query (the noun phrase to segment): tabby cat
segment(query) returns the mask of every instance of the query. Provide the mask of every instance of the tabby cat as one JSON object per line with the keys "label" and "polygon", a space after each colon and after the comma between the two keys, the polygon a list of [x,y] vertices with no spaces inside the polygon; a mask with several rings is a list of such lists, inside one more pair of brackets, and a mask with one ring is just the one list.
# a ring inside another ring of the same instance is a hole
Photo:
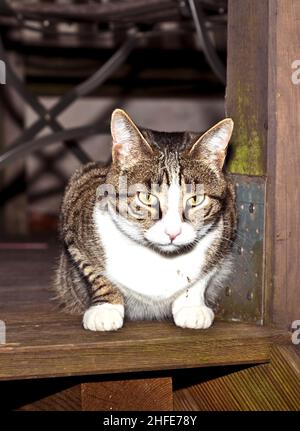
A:
{"label": "tabby cat", "polygon": [[55,278],[55,288],[62,305],[70,312],[83,313],[83,328],[95,331],[112,331],[122,327],[125,315],[129,320],[173,318],[176,325],[185,328],[208,328],[213,322],[215,312],[208,306],[210,296],[230,269],[231,248],[236,226],[235,198],[233,186],[223,171],[223,166],[227,147],[233,128],[233,121],[227,117],[202,135],[189,132],[160,132],[137,127],[131,119],[123,110],[118,109],[113,112],[111,121],[112,147],[112,163],[108,167],[95,162],[85,165],[73,175],[66,190],[62,204],[60,230],[63,248]]}

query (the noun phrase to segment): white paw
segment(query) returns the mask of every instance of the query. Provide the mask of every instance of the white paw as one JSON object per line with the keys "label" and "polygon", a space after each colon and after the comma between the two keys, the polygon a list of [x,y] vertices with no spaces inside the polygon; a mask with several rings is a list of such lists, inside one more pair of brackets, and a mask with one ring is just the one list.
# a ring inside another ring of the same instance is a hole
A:
{"label": "white paw", "polygon": [[174,320],[176,325],[183,328],[201,329],[205,329],[210,327],[214,319],[214,315],[213,311],[209,308],[204,305],[202,306],[185,306],[183,307],[173,314]]}
{"label": "white paw", "polygon": [[93,331],[111,331],[119,329],[123,326],[124,314],[124,306],[120,304],[115,304],[103,303],[105,304],[96,305],[92,306],[85,311],[83,318],[83,328]]}

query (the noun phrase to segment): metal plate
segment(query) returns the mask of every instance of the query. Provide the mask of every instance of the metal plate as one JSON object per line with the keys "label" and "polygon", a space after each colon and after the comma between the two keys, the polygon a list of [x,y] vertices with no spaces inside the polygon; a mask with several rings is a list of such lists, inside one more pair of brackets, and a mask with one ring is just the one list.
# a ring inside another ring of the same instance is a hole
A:
{"label": "metal plate", "polygon": [[234,245],[234,259],[233,272],[227,283],[225,288],[220,297],[218,313],[218,317],[224,320],[231,321],[254,322],[262,325],[263,260],[264,217],[265,187],[265,178],[252,176],[240,175],[230,175],[235,185],[237,199],[238,225],[237,236]]}

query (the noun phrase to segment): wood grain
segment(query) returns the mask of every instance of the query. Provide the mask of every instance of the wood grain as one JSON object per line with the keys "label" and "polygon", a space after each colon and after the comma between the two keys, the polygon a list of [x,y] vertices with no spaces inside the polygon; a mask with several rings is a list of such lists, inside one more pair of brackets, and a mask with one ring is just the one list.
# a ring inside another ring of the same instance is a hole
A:
{"label": "wood grain", "polygon": [[266,41],[268,37],[268,28],[266,20],[268,12],[268,0],[229,0],[228,7],[227,71],[226,104],[226,114],[233,118],[235,125],[230,147],[230,156],[228,166],[230,172],[235,173],[253,175],[263,175],[266,170],[266,146],[267,140],[268,100],[267,96],[268,84],[267,66],[268,62],[268,45]]}
{"label": "wood grain", "polygon": [[82,410],[103,411],[154,411],[158,410],[173,411],[172,379],[167,377],[165,378],[139,379],[133,380],[122,380],[87,383],[82,384]]}
{"label": "wood grain", "polygon": [[209,379],[198,384],[192,385],[187,388],[183,387],[174,392],[174,410],[227,411],[231,410],[236,411],[270,411],[282,410],[287,411],[300,410],[300,359],[293,346],[276,346],[272,350],[270,364],[257,365],[223,375],[219,377]]}
{"label": "wood grain", "polygon": [[268,108],[269,116],[268,147],[267,216],[266,284],[267,288],[267,318],[270,323],[289,328],[292,321],[300,318],[300,291],[299,287],[300,267],[298,263],[300,258],[300,214],[299,210],[300,190],[300,149],[299,145],[300,127],[300,86],[292,83],[292,62],[299,58],[300,30],[299,26],[300,14],[300,2],[295,0],[270,1],[269,18],[269,48],[268,52],[269,60],[269,89],[268,94],[269,104]]}
{"label": "wood grain", "polygon": [[141,378],[122,380],[99,380],[99,378],[95,381],[80,379],[48,379],[47,382],[43,381],[30,381],[12,382],[6,383],[0,382],[0,390],[5,392],[14,390],[15,393],[23,393],[22,399],[14,398],[5,403],[4,410],[9,409],[15,409],[25,411],[156,411],[158,410],[171,411],[173,407],[172,378],[168,377],[160,378]]}
{"label": "wood grain", "polygon": [[49,290],[57,249],[51,247],[47,250],[0,250],[0,319],[6,322],[7,343],[0,346],[0,380],[95,374],[104,374],[197,367],[216,365],[265,362],[269,360],[271,345],[275,342],[286,340],[286,331],[276,330],[243,324],[217,322],[208,330],[198,331],[178,328],[171,322],[125,322],[124,328],[119,331],[111,333],[95,333],[83,330],[80,316],[69,316],[56,310],[54,302],[50,300],[51,294]]}
{"label": "wood grain", "polygon": [[[42,396],[42,394],[37,392],[37,388],[35,384],[31,384],[30,387],[31,394],[34,394],[32,398],[37,398],[29,403],[29,400],[24,397],[23,399],[24,405],[22,405],[15,410],[22,411],[78,411],[82,410],[81,388],[80,384],[64,388],[63,384],[59,385],[56,380],[55,385],[55,392],[50,393],[47,395]],[[48,380],[46,385],[44,381],[44,387],[51,390],[53,386],[52,382]],[[18,390],[22,389],[24,382],[20,382],[16,387]],[[8,406],[8,410],[12,410],[12,405]],[[36,396],[39,395],[39,398]],[[0,387],[1,389],[1,382]]]}
{"label": "wood grain", "polygon": [[292,62],[299,59],[300,30],[299,26],[300,14],[300,2],[296,0],[229,0],[228,21],[228,48],[226,105],[227,113],[235,122],[235,129],[232,142],[233,152],[228,168],[233,172],[267,175],[265,246],[264,260],[265,264],[264,303],[264,319],[266,323],[290,329],[291,322],[300,318],[300,290],[298,284],[300,276],[300,267],[298,263],[300,256],[300,214],[298,210],[300,198],[300,152],[299,148],[300,124],[300,86],[292,83]]}

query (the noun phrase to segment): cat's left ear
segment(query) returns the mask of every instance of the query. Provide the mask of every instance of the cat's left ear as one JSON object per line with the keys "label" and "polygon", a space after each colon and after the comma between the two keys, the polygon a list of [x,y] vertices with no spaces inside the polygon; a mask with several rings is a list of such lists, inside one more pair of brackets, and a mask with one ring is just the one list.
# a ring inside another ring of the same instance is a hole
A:
{"label": "cat's left ear", "polygon": [[113,140],[113,145],[112,154],[113,162],[118,162],[125,167],[131,166],[142,157],[150,156],[154,152],[140,131],[126,112],[120,109],[116,109],[112,114],[111,121],[111,132]]}
{"label": "cat's left ear", "polygon": [[233,129],[234,124],[232,118],[226,118],[215,125],[202,135],[193,145],[189,153],[195,159],[204,157],[208,158],[210,162],[214,163],[218,168],[222,169],[226,155],[227,147],[231,137]]}

